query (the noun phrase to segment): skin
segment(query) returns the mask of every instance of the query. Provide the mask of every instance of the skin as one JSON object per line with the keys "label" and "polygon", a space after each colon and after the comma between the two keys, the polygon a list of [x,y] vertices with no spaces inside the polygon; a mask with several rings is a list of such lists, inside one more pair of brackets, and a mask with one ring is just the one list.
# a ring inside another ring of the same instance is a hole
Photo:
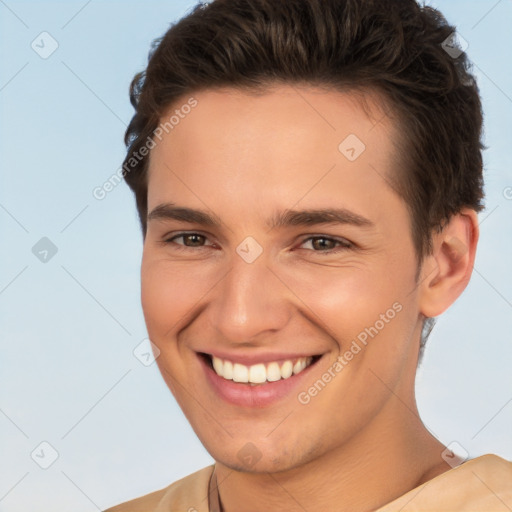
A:
{"label": "skin", "polygon": [[[366,96],[371,111],[367,114],[354,94],[280,84],[258,96],[230,89],[204,90],[194,95],[199,105],[152,149],[149,169],[148,212],[165,203],[206,211],[219,217],[222,225],[215,227],[153,216],[149,219],[142,260],[142,303],[149,336],[161,352],[157,362],[164,379],[202,443],[215,460],[221,502],[225,512],[252,512],[264,510],[370,511],[382,506],[418,485],[450,469],[440,456],[445,447],[428,432],[418,415],[414,390],[422,315],[437,316],[447,309],[464,289],[471,275],[478,237],[477,213],[463,209],[434,238],[434,252],[424,259],[418,283],[415,279],[417,265],[406,204],[389,186],[387,179],[400,165],[392,143],[397,136],[393,119],[384,114],[383,101],[374,91]],[[273,352],[323,354],[299,391],[307,391],[350,346],[352,341],[398,301],[402,309],[307,405],[299,402],[295,391],[274,405],[259,408],[235,406],[222,400],[209,386],[196,353],[218,351],[241,355]],[[332,223],[310,226],[286,226],[270,229],[265,222],[277,211],[343,207],[373,222],[371,227]],[[349,161],[337,147],[350,134],[355,134],[367,147],[355,161]],[[250,265],[235,250],[250,235],[264,250]],[[243,462],[237,454],[249,441],[260,458],[256,464]],[[176,237],[182,233],[197,233],[200,237]],[[336,244],[338,240],[351,242],[349,248]],[[311,236],[330,238],[313,242]]]}

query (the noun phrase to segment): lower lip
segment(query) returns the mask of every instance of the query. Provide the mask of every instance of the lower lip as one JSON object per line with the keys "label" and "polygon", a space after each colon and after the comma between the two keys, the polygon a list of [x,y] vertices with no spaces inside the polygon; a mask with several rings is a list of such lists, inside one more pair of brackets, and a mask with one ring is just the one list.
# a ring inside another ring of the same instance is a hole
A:
{"label": "lower lip", "polygon": [[288,378],[273,382],[269,382],[253,386],[247,383],[237,383],[219,376],[208,364],[202,356],[198,355],[199,359],[204,370],[207,379],[216,393],[224,400],[234,405],[257,408],[270,405],[286,397],[292,392],[294,388],[298,387],[304,379],[310,372],[311,368],[316,365],[317,361],[304,369],[299,373]]}

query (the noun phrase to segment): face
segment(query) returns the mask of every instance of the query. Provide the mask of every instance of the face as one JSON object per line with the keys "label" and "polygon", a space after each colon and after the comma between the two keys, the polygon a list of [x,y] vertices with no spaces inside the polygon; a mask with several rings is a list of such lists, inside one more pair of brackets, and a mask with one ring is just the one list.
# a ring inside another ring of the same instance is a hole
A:
{"label": "face", "polygon": [[[357,436],[366,434],[391,412],[390,388],[412,397],[420,326],[417,293],[415,289],[416,259],[410,232],[410,219],[405,203],[389,186],[389,177],[398,169],[393,147],[394,128],[377,95],[368,96],[369,113],[353,94],[282,85],[258,96],[226,89],[196,93],[197,106],[157,142],[151,153],[148,181],[148,222],[142,262],[142,303],[149,336],[160,352],[157,362],[165,380],[200,440],[215,460],[230,467],[251,471],[278,471],[298,467],[346,447]],[[181,105],[174,105],[166,119]]]}

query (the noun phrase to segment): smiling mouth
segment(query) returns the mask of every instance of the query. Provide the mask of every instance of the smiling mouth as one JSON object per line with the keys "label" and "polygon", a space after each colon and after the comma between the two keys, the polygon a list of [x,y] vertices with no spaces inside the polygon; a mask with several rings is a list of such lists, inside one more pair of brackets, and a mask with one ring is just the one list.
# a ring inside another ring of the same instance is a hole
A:
{"label": "smiling mouth", "polygon": [[219,377],[232,382],[249,384],[253,386],[266,384],[288,379],[300,373],[305,369],[314,364],[323,356],[319,355],[303,357],[292,359],[260,363],[248,366],[243,364],[224,359],[219,358],[210,354],[202,353],[198,354],[205,360],[207,364]]}

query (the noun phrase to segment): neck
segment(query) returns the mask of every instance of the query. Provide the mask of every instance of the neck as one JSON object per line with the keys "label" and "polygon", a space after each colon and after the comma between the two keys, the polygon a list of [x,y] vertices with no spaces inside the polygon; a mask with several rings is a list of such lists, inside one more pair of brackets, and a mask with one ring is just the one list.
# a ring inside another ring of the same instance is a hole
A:
{"label": "neck", "polygon": [[218,462],[216,464],[217,479],[220,500],[223,512],[257,512],[263,510],[286,510],[290,512],[302,512],[306,510],[318,510],[342,512],[361,512],[375,510],[428,480],[450,469],[440,456],[445,447],[426,430],[418,416],[414,399],[407,405],[394,395],[379,416],[351,439],[322,455],[299,466],[274,473],[251,473],[236,471]]}

